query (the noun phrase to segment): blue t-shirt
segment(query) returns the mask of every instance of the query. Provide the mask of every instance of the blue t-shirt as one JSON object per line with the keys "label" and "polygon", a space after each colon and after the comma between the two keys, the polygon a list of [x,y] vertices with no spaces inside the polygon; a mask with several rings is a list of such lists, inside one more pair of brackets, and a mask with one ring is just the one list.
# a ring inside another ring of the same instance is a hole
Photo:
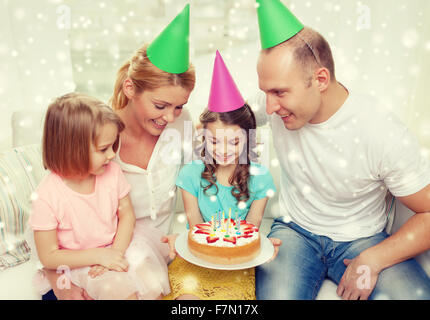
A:
{"label": "blue t-shirt", "polygon": [[209,182],[201,176],[205,166],[201,159],[187,164],[180,170],[176,183],[177,186],[187,191],[198,199],[198,205],[204,221],[211,221],[212,214],[216,220],[219,211],[224,211],[225,218],[228,218],[229,211],[231,208],[231,218],[236,220],[236,211],[240,219],[245,220],[251,205],[253,201],[273,196],[276,191],[272,176],[266,167],[256,163],[251,163],[250,170],[249,192],[250,198],[239,206],[237,201],[231,192],[234,186],[224,186],[217,181],[218,193],[216,193],[216,189],[214,185],[204,193],[204,187],[208,186]]}

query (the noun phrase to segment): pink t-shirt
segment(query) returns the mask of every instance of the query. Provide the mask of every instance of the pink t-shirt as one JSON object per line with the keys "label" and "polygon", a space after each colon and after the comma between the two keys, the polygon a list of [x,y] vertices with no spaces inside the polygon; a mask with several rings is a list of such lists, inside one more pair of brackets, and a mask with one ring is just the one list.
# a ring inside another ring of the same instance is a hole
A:
{"label": "pink t-shirt", "polygon": [[29,223],[33,230],[57,230],[58,245],[60,249],[69,249],[78,250],[108,246],[112,243],[117,230],[117,213],[119,201],[129,193],[131,187],[125,178],[118,164],[110,162],[102,174],[96,176],[95,185],[95,191],[91,194],[81,194],[70,189],[57,174],[50,172],[42,181],[36,189],[37,196],[32,205],[32,211],[30,215]]}

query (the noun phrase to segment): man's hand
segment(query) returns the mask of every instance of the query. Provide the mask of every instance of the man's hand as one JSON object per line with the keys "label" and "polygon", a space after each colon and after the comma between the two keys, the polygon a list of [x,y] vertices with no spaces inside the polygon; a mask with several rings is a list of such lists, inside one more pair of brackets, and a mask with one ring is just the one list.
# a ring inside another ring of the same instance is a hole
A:
{"label": "man's hand", "polygon": [[274,247],[274,252],[273,256],[265,263],[268,263],[274,260],[278,254],[279,250],[279,247],[282,245],[282,241],[280,239],[276,238],[267,238],[270,240]]}
{"label": "man's hand", "polygon": [[367,263],[360,255],[351,260],[349,259],[344,259],[344,263],[347,267],[341,279],[337,289],[337,294],[344,300],[367,300],[375,287],[380,271],[369,263]]}

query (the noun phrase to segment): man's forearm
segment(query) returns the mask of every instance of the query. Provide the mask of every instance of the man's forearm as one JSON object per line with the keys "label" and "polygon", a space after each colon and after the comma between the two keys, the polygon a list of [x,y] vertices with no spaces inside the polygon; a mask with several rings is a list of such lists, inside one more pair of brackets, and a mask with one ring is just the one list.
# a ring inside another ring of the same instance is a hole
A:
{"label": "man's forearm", "polygon": [[370,264],[370,267],[379,272],[398,263],[402,262],[430,249],[430,212],[426,213],[418,213],[411,217],[397,232],[378,244],[362,252],[360,255],[366,261]]}

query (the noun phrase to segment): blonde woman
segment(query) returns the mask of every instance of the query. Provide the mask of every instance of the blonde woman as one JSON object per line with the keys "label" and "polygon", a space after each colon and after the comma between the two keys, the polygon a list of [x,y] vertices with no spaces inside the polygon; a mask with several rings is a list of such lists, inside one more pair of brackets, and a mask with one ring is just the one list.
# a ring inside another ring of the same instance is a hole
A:
{"label": "blonde woman", "polygon": [[[117,152],[114,161],[119,164],[131,186],[130,196],[136,218],[135,234],[144,237],[151,228],[151,237],[145,238],[154,251],[147,256],[163,256],[165,265],[157,272],[167,277],[167,264],[169,260],[169,247],[165,235],[169,232],[170,224],[176,201],[176,189],[175,182],[183,159],[182,144],[184,137],[184,130],[188,130],[192,124],[190,115],[184,108],[195,85],[195,69],[188,61],[188,53],[189,5],[184,9],[160,35],[149,45],[142,46],[118,71],[111,102],[112,107],[125,125],[125,129],[121,132]],[[58,276],[52,271],[49,276],[55,295],[61,299],[88,299],[87,293],[74,287],[70,290],[61,290],[54,285]],[[183,36],[168,41],[169,33],[179,28]],[[181,143],[172,143],[172,134]],[[174,56],[164,56],[173,52]],[[163,290],[162,295],[170,293]]]}

